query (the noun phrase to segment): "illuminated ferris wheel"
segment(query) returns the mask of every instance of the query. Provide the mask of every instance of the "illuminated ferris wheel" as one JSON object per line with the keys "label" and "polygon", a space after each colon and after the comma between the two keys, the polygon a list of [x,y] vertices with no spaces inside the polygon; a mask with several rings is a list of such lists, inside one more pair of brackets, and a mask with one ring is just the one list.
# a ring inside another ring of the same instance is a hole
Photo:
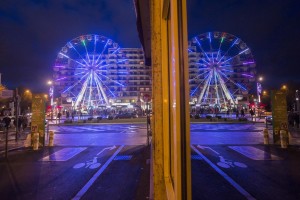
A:
{"label": "illuminated ferris wheel", "polygon": [[222,32],[208,32],[194,37],[189,43],[189,62],[191,96],[198,105],[220,106],[220,107],[237,104],[238,100],[242,100],[245,95],[247,95],[255,80],[255,62],[250,49],[240,38],[230,34]]}
{"label": "illuminated ferris wheel", "polygon": [[56,90],[64,97],[73,104],[74,108],[94,108],[100,106],[108,106],[110,103],[109,99],[115,97],[115,91],[113,86],[116,85],[120,87],[125,86],[115,78],[111,78],[110,74],[127,73],[121,70],[111,72],[111,69],[116,69],[119,64],[126,61],[123,59],[117,59],[117,54],[120,48],[118,44],[106,37],[98,35],[90,34],[88,35],[84,35],[73,39],[64,46],[58,54],[54,68],[54,79]]}

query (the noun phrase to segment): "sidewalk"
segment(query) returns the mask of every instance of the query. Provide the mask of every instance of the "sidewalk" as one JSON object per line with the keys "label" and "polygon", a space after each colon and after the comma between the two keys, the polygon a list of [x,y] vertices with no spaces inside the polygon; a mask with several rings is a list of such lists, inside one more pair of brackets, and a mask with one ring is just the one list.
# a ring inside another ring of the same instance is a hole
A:
{"label": "sidewalk", "polygon": [[[30,130],[28,127],[27,129],[18,134],[18,137],[16,141],[16,134],[15,130],[9,130],[8,135],[8,151],[10,151],[21,148],[24,146],[24,141],[25,141],[27,136],[30,131]],[[1,131],[0,134],[0,155],[5,153],[6,143],[6,132]]]}

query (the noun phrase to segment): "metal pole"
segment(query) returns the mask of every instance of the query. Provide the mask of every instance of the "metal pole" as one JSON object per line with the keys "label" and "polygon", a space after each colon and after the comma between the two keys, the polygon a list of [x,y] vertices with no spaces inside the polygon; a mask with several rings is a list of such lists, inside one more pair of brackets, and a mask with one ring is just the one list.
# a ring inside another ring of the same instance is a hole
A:
{"label": "metal pole", "polygon": [[148,146],[150,142],[149,139],[149,109],[148,105],[149,105],[147,101],[146,104],[146,109],[147,123],[147,144]]}
{"label": "metal pole", "polygon": [[8,156],[8,129],[9,129],[7,126],[6,131],[6,135],[5,148],[5,157],[7,160]]}
{"label": "metal pole", "polygon": [[18,88],[16,88],[15,100],[16,110],[15,118],[16,122],[15,124],[16,124],[15,140],[17,141],[18,139],[18,133],[19,129],[18,131],[19,123],[19,118],[18,120],[19,116],[19,105],[18,101],[19,103],[18,94]]}

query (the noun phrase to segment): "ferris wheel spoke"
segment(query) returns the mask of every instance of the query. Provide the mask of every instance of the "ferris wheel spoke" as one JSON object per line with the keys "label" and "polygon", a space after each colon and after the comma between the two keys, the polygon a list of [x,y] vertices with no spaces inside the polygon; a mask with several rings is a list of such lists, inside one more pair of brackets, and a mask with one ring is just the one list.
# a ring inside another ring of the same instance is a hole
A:
{"label": "ferris wheel spoke", "polygon": [[210,93],[211,82],[213,78],[213,73],[211,73],[211,74],[208,85],[207,86],[206,92],[204,97],[204,101],[206,101],[208,99],[208,95],[212,93]]}
{"label": "ferris wheel spoke", "polygon": [[220,72],[221,76],[222,74],[223,76],[224,77],[232,83],[240,88],[244,90],[248,90],[247,89],[238,83],[235,82],[230,79],[222,72]]}
{"label": "ferris wheel spoke", "polygon": [[66,93],[67,92],[73,88],[80,83],[81,83],[82,80],[85,80],[83,79],[87,77],[89,73],[86,73],[86,74],[82,76],[80,80],[79,80],[74,84],[69,87],[62,92],[62,93]]}
{"label": "ferris wheel spoke", "polygon": [[245,77],[252,78],[254,78],[254,76],[250,74],[239,74]]}
{"label": "ferris wheel spoke", "polygon": [[73,59],[61,52],[59,54],[66,58],[67,58],[73,61],[74,62],[75,62],[83,66],[84,67],[85,67],[87,66]]}
{"label": "ferris wheel spoke", "polygon": [[[211,53],[213,48],[212,47],[211,36],[211,32],[209,32],[209,41],[210,49]],[[212,57],[213,59],[213,54]]]}
{"label": "ferris wheel spoke", "polygon": [[221,47],[225,37],[223,36],[222,35],[221,39],[218,50],[217,54],[216,59],[218,59]]}
{"label": "ferris wheel spoke", "polygon": [[78,55],[86,64],[87,66],[88,64],[88,63],[81,55],[75,47],[71,42],[67,42],[69,43],[67,45],[73,49]]}
{"label": "ferris wheel spoke", "polygon": [[98,67],[98,70],[105,67],[116,64],[118,64],[127,60],[129,59],[124,59],[122,60],[121,60],[115,63],[106,64],[106,65],[99,66],[101,63],[101,62],[97,65],[94,67],[97,68]]}
{"label": "ferris wheel spoke", "polygon": [[232,95],[228,89],[223,79],[222,78],[219,73],[217,74],[222,90],[224,93],[226,98],[232,102],[234,102],[234,99]]}
{"label": "ferris wheel spoke", "polygon": [[119,85],[124,87],[124,85],[117,81],[116,81],[105,75],[100,72],[99,73],[97,69],[96,71],[97,75],[99,76],[99,75],[104,77],[113,82],[117,83]]}
{"label": "ferris wheel spoke", "polygon": [[87,60],[88,58],[88,63],[90,63],[89,53],[88,53],[85,40],[84,39],[80,41],[82,42],[82,43],[85,48],[86,54]]}
{"label": "ferris wheel spoke", "polygon": [[[71,66],[54,66],[54,68],[61,69],[63,69],[74,70],[75,68]],[[85,67],[76,67],[76,70],[85,70],[86,72],[87,68]]]}
{"label": "ferris wheel spoke", "polygon": [[97,42],[97,38],[95,34],[94,37],[94,48],[92,58],[92,65],[96,64],[95,63],[95,58],[96,50]]}
{"label": "ferris wheel spoke", "polygon": [[222,62],[220,63],[225,63],[240,55],[244,53],[250,49],[248,48],[245,49],[237,54]]}
{"label": "ferris wheel spoke", "polygon": [[202,100],[204,94],[207,89],[209,83],[212,77],[212,72],[210,72],[208,77],[205,81],[204,86],[201,92],[199,97],[198,98],[198,104],[201,104]]}
{"label": "ferris wheel spoke", "polygon": [[87,73],[85,72],[80,72],[82,73],[73,74],[75,75],[65,76],[61,78],[55,79],[55,81],[59,81],[62,80],[72,77],[83,74]]}
{"label": "ferris wheel spoke", "polygon": [[101,79],[98,75],[99,74],[95,73],[96,81],[97,86],[98,84],[97,90],[98,88],[98,93],[99,93],[103,94],[101,95],[104,99],[106,104],[107,104],[108,106],[109,102],[103,88],[103,85]]}
{"label": "ferris wheel spoke", "polygon": [[219,92],[218,88],[219,90],[217,78],[217,73],[215,69],[214,68],[214,73],[215,87],[216,92],[217,96],[217,104],[220,104],[220,99]]}
{"label": "ferris wheel spoke", "polygon": [[[104,84],[104,85],[107,89],[112,95],[114,98],[115,96],[115,94],[110,90],[108,86]],[[100,77],[99,80],[101,81]],[[98,76],[98,75],[97,74],[97,76]]]}
{"label": "ferris wheel spoke", "polygon": [[89,87],[88,100],[88,106],[91,106],[91,100],[93,88],[93,82],[94,76],[93,78],[93,74],[92,72],[90,76],[91,76],[89,83]]}
{"label": "ferris wheel spoke", "polygon": [[90,79],[90,73],[88,77],[84,82],[83,85],[76,99],[75,103],[75,107],[77,107],[82,100],[84,101],[85,99],[85,93],[87,89],[88,83]]}
{"label": "ferris wheel spoke", "polygon": [[99,102],[102,103],[103,101],[103,100],[100,89],[101,87],[101,85],[99,83],[97,78],[96,77],[95,82],[97,86],[96,88],[97,90]]}
{"label": "ferris wheel spoke", "polygon": [[197,38],[196,36],[195,38],[196,40],[198,45],[201,50],[205,55],[208,60],[210,61],[210,59],[206,53],[203,49],[201,44]]}
{"label": "ferris wheel spoke", "polygon": [[206,78],[211,74],[208,73],[204,78],[198,85],[195,89],[191,94],[192,95],[193,95],[204,81],[208,79]]}
{"label": "ferris wheel spoke", "polygon": [[199,77],[205,74],[210,72],[211,71],[206,71],[206,72],[199,74],[195,77],[192,79],[191,80],[197,79]]}
{"label": "ferris wheel spoke", "polygon": [[95,63],[97,64],[99,60],[102,56],[108,45],[109,41],[109,39],[107,39],[106,43],[103,48],[102,52],[99,54],[98,58],[97,58]]}
{"label": "ferris wheel spoke", "polygon": [[234,48],[234,45],[241,39],[237,38],[227,50],[217,63],[218,65],[220,63],[225,56],[227,56],[227,55],[231,49],[233,46]]}

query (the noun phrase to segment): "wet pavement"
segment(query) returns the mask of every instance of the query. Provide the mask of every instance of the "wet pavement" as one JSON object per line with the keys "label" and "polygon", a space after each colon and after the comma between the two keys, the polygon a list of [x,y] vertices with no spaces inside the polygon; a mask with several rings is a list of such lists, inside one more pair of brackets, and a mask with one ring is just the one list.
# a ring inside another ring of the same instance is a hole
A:
{"label": "wet pavement", "polygon": [[[146,124],[102,124],[94,125],[50,126],[50,130],[54,130],[55,134],[54,147],[46,147],[35,152],[29,148],[20,148],[9,151],[8,160],[3,158],[3,141],[0,142],[1,153],[0,164],[0,199],[149,199],[150,194],[149,171],[149,149],[146,145]],[[266,124],[260,123],[226,124],[191,123],[191,132],[192,176],[192,193],[193,199],[300,199],[300,193],[298,189],[300,182],[300,135],[298,130],[293,129],[291,133],[291,144],[286,150],[277,145],[272,144],[272,131],[269,129],[270,145],[263,145],[263,130]],[[11,133],[9,147],[22,147],[26,134],[16,144],[13,133]]]}

